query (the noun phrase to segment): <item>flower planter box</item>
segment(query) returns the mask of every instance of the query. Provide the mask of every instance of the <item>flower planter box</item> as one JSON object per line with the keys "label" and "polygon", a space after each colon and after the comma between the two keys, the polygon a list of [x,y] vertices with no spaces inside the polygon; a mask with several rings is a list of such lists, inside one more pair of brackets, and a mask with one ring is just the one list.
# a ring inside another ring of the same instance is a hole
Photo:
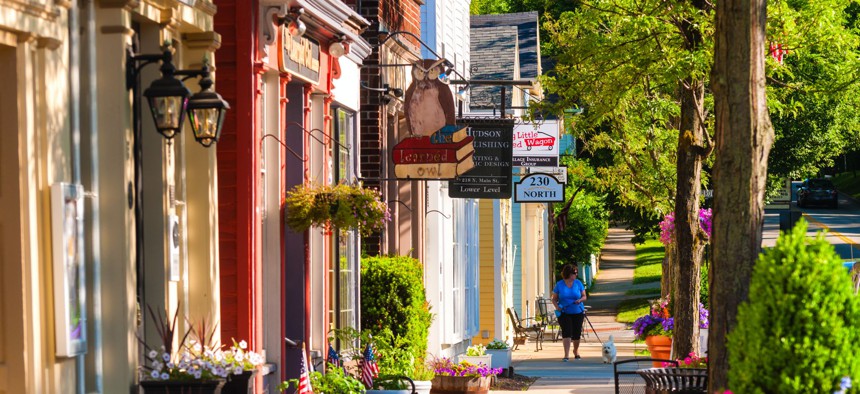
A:
{"label": "flower planter box", "polygon": [[709,332],[707,328],[701,328],[699,338],[700,342],[699,351],[699,355],[706,356],[708,353],[708,340]]}
{"label": "flower planter box", "polygon": [[245,371],[239,375],[230,375],[227,380],[221,391],[221,394],[254,394],[254,377],[257,373],[256,369],[251,371]]}
{"label": "flower planter box", "polygon": [[511,365],[512,351],[509,347],[508,349],[487,349],[486,351],[487,355],[492,356],[492,363],[490,364],[491,368],[498,368],[509,369]]}
{"label": "flower planter box", "polygon": [[141,381],[140,386],[145,394],[221,394],[222,389],[225,384],[225,380],[217,380],[213,381]]}
{"label": "flower planter box", "polygon": [[436,376],[432,381],[432,386],[430,394],[488,394],[492,377],[470,377],[448,376]]}
{"label": "flower planter box", "polygon": [[[672,344],[672,338],[667,336],[657,335],[652,336],[647,336],[645,339],[646,344],[652,358],[663,359],[670,359]],[[653,365],[658,368],[662,366],[662,362],[658,362],[654,361]]]}
{"label": "flower planter box", "polygon": [[493,356],[490,354],[482,356],[471,356],[461,355],[458,357],[458,361],[461,362],[465,361],[471,364],[476,365],[482,364],[486,366],[491,366],[493,361],[492,360]]}

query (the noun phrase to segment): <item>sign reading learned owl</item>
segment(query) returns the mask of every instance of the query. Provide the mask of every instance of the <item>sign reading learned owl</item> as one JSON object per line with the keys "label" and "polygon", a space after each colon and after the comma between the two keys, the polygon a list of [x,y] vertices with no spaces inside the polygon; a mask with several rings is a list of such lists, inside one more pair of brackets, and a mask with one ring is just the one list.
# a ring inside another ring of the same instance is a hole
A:
{"label": "sign reading learned owl", "polygon": [[474,154],[473,137],[468,135],[466,126],[456,125],[454,98],[449,85],[442,81],[448,64],[446,59],[422,59],[412,65],[412,82],[406,90],[405,99],[405,118],[408,135],[400,140],[392,149],[392,157],[396,177],[402,179],[453,179],[474,168]]}

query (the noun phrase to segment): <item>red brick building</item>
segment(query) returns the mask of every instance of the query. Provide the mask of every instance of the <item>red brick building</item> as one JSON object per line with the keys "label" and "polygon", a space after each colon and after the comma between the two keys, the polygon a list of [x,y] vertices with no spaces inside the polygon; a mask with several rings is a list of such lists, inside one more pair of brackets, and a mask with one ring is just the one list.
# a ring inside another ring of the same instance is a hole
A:
{"label": "red brick building", "polygon": [[[384,233],[362,239],[362,247],[368,255],[396,253],[410,255],[424,261],[424,222],[426,210],[425,181],[396,181],[389,153],[390,148],[405,134],[403,106],[403,97],[398,97],[392,92],[385,93],[375,90],[387,86],[405,91],[411,79],[408,67],[389,67],[385,65],[412,63],[420,58],[420,7],[423,1],[417,0],[391,0],[369,1],[346,0],[350,4],[356,6],[360,14],[372,23],[363,35],[375,48],[370,56],[365,60],[361,75],[362,83],[374,89],[364,89],[361,93],[361,160],[360,167],[364,185],[381,190],[392,211],[392,219]],[[396,34],[388,35],[395,32],[407,32]]]}

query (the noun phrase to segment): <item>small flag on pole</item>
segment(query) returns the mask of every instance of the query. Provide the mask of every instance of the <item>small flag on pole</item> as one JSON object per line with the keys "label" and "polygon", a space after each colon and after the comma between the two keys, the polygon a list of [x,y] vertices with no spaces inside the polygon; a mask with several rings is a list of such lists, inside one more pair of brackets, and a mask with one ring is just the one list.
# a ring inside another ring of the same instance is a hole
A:
{"label": "small flag on pole", "polygon": [[304,347],[301,351],[302,354],[300,372],[299,382],[298,387],[297,394],[313,394],[313,389],[311,385],[308,366],[306,354]]}
{"label": "small flag on pole", "polygon": [[340,366],[340,362],[338,353],[334,350],[330,343],[328,353],[327,362],[335,366]]}
{"label": "small flag on pole", "polygon": [[377,377],[379,372],[372,346],[371,344],[368,344],[365,349],[363,355],[363,359],[361,365],[361,380],[368,389],[372,388],[373,384],[373,379]]}

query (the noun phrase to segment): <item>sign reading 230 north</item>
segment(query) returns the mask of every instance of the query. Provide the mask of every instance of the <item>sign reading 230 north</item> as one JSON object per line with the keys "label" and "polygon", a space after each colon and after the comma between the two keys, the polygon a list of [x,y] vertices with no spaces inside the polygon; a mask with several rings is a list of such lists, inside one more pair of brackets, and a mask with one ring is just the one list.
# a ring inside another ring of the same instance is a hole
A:
{"label": "sign reading 230 north", "polygon": [[560,202],[564,202],[564,184],[559,182],[552,174],[534,173],[522,178],[520,182],[515,183],[514,201],[519,203]]}

